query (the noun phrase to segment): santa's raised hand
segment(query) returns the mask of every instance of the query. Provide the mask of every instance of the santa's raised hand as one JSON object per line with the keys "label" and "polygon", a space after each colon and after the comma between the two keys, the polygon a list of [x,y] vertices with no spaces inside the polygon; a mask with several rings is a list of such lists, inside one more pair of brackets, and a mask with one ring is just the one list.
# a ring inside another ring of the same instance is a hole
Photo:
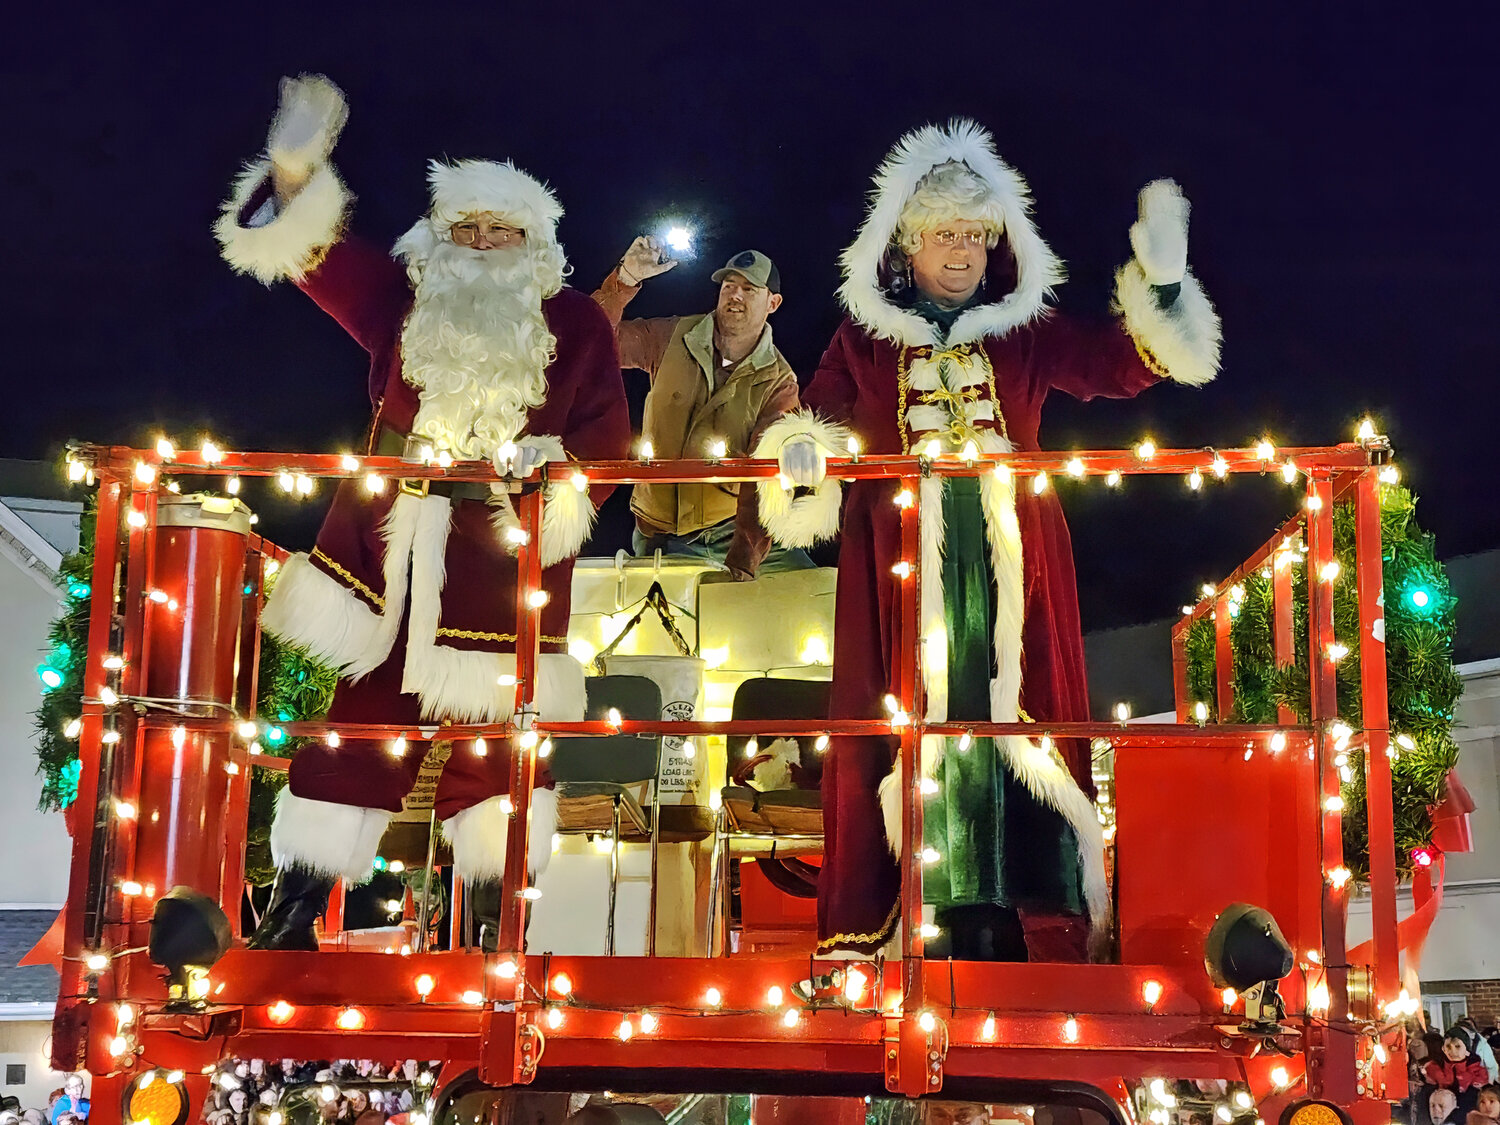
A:
{"label": "santa's raised hand", "polygon": [[267,151],[278,181],[278,188],[298,186],[326,161],[337,141],[348,115],[348,107],[341,90],[330,80],[320,74],[281,79],[279,105],[268,134]]}
{"label": "santa's raised hand", "polygon": [[1138,196],[1139,218],[1130,229],[1129,235],[1134,254],[1148,282],[1156,287],[1176,285],[1184,281],[1187,265],[1187,237],[1190,206],[1177,183],[1170,179],[1160,179],[1147,184]]}

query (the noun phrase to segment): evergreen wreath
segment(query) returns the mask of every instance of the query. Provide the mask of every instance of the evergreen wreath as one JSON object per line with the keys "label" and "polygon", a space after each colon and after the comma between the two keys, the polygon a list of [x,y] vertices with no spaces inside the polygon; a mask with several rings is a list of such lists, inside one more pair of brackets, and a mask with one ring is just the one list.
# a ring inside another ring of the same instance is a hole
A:
{"label": "evergreen wreath", "polygon": [[[1415,518],[1416,497],[1402,486],[1380,486],[1386,653],[1397,871],[1405,877],[1412,873],[1416,853],[1431,846],[1433,826],[1427,809],[1445,797],[1447,775],[1457,764],[1458,748],[1452,736],[1454,708],[1463,688],[1452,659],[1456,601],[1450,592],[1445,569],[1435,558],[1433,536],[1421,529]],[[1222,721],[1275,725],[1279,704],[1292,709],[1300,723],[1309,723],[1308,604],[1305,574],[1293,581],[1295,664],[1277,667],[1274,660],[1272,582],[1264,571],[1246,576],[1230,630],[1234,707]],[[1361,704],[1358,603],[1355,564],[1355,507],[1342,502],[1333,509],[1334,550],[1340,569],[1334,581],[1334,635],[1348,644],[1349,652],[1336,666],[1338,712],[1356,730]],[[1368,832],[1363,751],[1351,744],[1342,788],[1344,863],[1362,883],[1368,879]],[[1207,614],[1191,625],[1186,641],[1190,698],[1206,704],[1210,721],[1220,721],[1216,704],[1215,624]]]}

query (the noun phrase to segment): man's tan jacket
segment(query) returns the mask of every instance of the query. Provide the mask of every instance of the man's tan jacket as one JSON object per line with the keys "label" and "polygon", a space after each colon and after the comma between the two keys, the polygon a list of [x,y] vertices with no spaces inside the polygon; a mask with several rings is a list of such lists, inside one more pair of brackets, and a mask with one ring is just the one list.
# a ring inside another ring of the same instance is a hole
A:
{"label": "man's tan jacket", "polygon": [[[593,295],[615,326],[621,367],[645,370],[652,379],[644,410],[642,438],[652,443],[656,459],[708,457],[713,441],[724,441],[729,458],[748,456],[766,427],[799,404],[796,376],[773,342],[768,324],[754,350],[714,388],[713,314],[622,321],[624,308],[640,289],[625,284],[614,271]],[[730,569],[753,574],[771,544],[758,519],[756,490],[733,483],[637,484],[630,502],[644,536],[687,535],[736,517],[736,530],[726,561]]]}

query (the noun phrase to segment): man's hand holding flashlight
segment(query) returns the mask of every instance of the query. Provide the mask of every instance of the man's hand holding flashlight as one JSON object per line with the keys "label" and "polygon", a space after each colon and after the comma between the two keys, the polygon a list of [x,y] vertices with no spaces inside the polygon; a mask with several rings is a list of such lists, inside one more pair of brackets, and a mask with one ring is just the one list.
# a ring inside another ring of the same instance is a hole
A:
{"label": "man's hand holding flashlight", "polygon": [[622,281],[630,287],[638,286],[647,279],[668,271],[678,264],[677,260],[667,256],[667,248],[664,241],[649,235],[641,235],[634,240],[622,259],[617,271]]}

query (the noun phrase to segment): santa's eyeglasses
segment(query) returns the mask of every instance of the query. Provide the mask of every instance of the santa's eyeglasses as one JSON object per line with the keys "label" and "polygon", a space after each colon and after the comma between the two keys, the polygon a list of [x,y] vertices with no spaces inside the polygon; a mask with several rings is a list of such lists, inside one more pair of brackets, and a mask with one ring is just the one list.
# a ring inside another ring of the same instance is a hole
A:
{"label": "santa's eyeglasses", "polygon": [[514,245],[523,242],[525,238],[525,231],[499,222],[462,220],[450,226],[450,236],[455,243],[467,247],[475,245],[482,237],[490,244],[496,246]]}
{"label": "santa's eyeglasses", "polygon": [[971,231],[959,232],[948,229],[939,229],[926,232],[926,236],[939,246],[949,248],[961,244],[966,247],[974,248],[984,245],[987,241],[987,231]]}

